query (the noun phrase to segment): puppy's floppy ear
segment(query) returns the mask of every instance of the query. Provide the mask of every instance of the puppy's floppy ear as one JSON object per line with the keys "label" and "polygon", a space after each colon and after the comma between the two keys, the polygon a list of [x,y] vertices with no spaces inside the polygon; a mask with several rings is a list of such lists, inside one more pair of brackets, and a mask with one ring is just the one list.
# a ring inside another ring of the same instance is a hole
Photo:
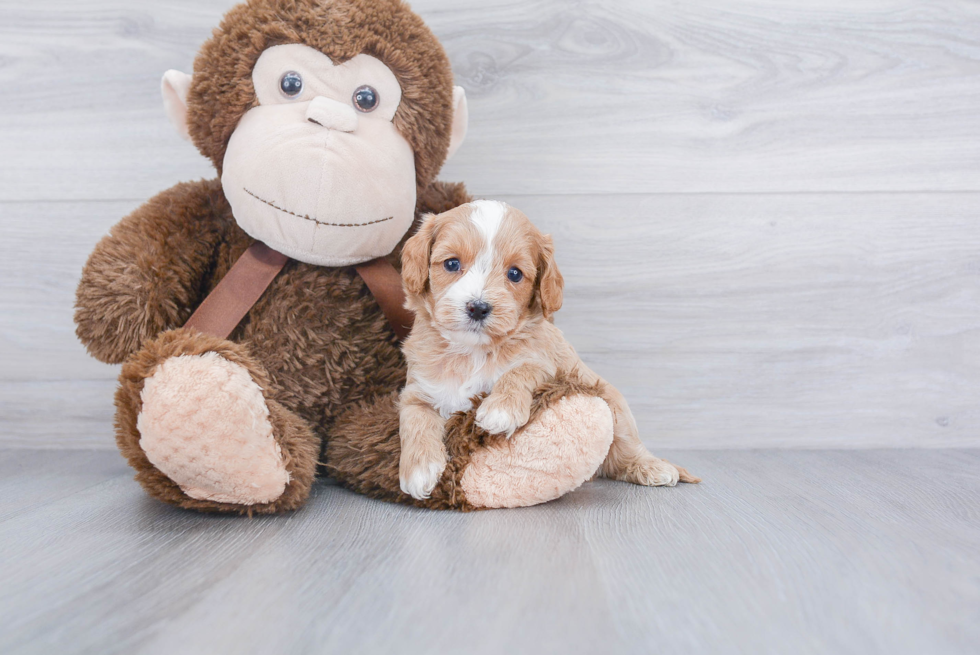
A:
{"label": "puppy's floppy ear", "polygon": [[418,231],[406,241],[401,255],[403,284],[407,295],[414,296],[421,295],[424,291],[428,280],[431,254],[431,247],[433,243],[437,216],[430,214],[423,216],[423,221]]}
{"label": "puppy's floppy ear", "polygon": [[563,301],[563,291],[564,281],[555,261],[553,241],[550,235],[543,235],[540,239],[539,271],[536,286],[537,295],[545,318],[549,318],[561,308]]}

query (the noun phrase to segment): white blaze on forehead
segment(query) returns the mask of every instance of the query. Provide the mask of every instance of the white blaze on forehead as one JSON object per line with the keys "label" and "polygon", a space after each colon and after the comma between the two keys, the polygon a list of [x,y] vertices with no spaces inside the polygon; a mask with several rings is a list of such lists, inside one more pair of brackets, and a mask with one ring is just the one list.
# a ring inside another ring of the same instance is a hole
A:
{"label": "white blaze on forehead", "polygon": [[447,297],[461,309],[469,302],[481,298],[494,263],[495,253],[493,243],[502,223],[507,207],[504,203],[497,201],[480,200],[470,203],[473,209],[469,219],[477,228],[482,238],[479,253],[473,264],[460,280],[453,284],[447,292]]}
{"label": "white blaze on forehead", "polygon": [[484,247],[492,249],[493,241],[499,230],[508,206],[504,202],[485,200],[479,200],[471,203],[473,210],[470,216],[470,220],[480,231],[484,239]]}

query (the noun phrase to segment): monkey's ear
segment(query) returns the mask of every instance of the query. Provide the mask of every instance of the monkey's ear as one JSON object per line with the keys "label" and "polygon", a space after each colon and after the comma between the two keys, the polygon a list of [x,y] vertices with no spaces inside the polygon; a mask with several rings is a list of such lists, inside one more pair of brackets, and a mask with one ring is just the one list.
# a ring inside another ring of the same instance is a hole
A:
{"label": "monkey's ear", "polygon": [[164,75],[161,83],[161,87],[165,111],[181,137],[190,142],[187,120],[187,99],[191,84],[192,76],[176,70],[168,70]]}
{"label": "monkey's ear", "polygon": [[462,87],[455,86],[453,90],[453,97],[454,111],[451,129],[451,136],[449,148],[446,159],[451,158],[462,144],[465,138],[468,127],[468,109],[465,91]]}

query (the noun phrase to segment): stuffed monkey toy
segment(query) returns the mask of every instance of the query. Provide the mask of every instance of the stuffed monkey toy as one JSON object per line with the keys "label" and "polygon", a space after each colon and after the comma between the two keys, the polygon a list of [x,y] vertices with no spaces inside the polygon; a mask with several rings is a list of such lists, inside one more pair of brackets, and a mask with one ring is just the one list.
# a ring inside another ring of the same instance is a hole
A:
{"label": "stuffed monkey toy", "polygon": [[329,473],[347,487],[372,496],[426,507],[463,509],[528,505],[559,497],[591,477],[602,463],[612,438],[611,414],[594,390],[568,379],[554,379],[538,391],[530,423],[509,441],[480,433],[471,413],[454,416],[446,436],[451,462],[429,499],[416,500],[400,492],[397,393],[406,376],[398,341],[409,326],[397,271],[401,247],[424,213],[440,213],[471,200],[462,185],[434,181],[441,165],[461,144],[467,128],[466,94],[453,84],[448,58],[430,30],[401,0],[252,0],[231,10],[197,56],[192,76],[170,70],[162,81],[165,108],[181,134],[215,164],[218,179],[179,184],[153,198],[117,224],[97,245],[83,270],[76,301],[77,335],[93,356],[107,363],[123,363],[116,399],[116,443],[151,496],[183,508],[234,513],[275,513],[296,509],[306,501],[317,471]]}

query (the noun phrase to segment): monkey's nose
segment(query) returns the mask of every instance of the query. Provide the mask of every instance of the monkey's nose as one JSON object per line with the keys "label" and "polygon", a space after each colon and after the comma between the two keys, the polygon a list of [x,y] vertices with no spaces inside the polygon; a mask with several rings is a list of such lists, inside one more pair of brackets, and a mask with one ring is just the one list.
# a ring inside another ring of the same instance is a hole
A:
{"label": "monkey's nose", "polygon": [[322,96],[317,96],[310,103],[306,113],[307,120],[323,127],[349,133],[354,131],[358,124],[358,118],[353,106]]}
{"label": "monkey's nose", "polygon": [[479,322],[483,321],[492,311],[492,306],[481,300],[478,300],[467,303],[466,307],[466,311],[469,317],[473,320]]}

